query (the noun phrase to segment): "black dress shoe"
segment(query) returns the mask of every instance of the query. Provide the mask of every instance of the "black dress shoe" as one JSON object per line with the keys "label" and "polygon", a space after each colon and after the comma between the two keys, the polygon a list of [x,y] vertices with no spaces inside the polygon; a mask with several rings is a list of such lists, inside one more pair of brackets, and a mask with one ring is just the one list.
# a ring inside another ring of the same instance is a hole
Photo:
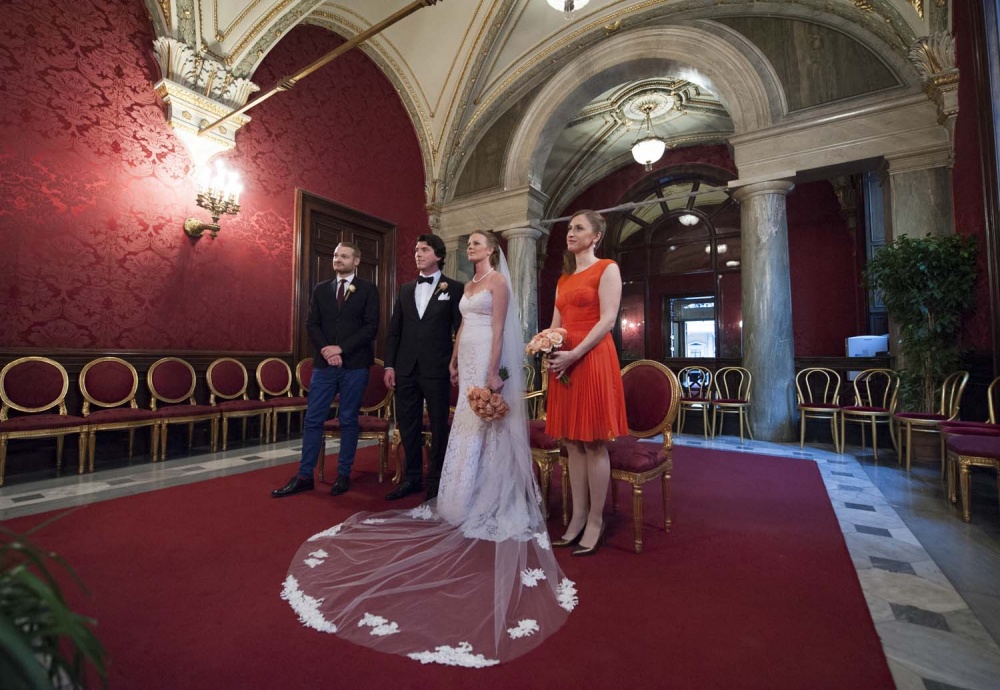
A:
{"label": "black dress shoe", "polygon": [[422,487],[421,484],[412,482],[408,480],[403,480],[396,489],[386,495],[386,500],[395,500],[403,498],[406,496],[422,491]]}
{"label": "black dress shoe", "polygon": [[313,490],[314,483],[312,478],[303,478],[296,475],[286,483],[286,485],[276,490],[272,491],[272,497],[278,498],[292,495],[300,492]]}
{"label": "black dress shoe", "polygon": [[350,489],[350,477],[345,475],[338,475],[338,476],[330,491],[330,495],[335,496],[340,495],[346,492]]}

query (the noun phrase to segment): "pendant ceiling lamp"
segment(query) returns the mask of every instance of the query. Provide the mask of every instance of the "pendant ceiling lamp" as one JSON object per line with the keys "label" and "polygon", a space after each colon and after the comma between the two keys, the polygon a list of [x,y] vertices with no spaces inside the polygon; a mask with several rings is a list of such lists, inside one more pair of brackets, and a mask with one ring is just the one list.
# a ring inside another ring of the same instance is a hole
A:
{"label": "pendant ceiling lamp", "polygon": [[589,0],[547,0],[550,7],[563,12],[566,19],[570,19],[572,14],[576,10],[581,9],[588,4]]}
{"label": "pendant ceiling lamp", "polygon": [[645,115],[645,123],[646,135],[642,137],[643,131],[640,127],[638,137],[631,147],[631,151],[636,162],[644,165],[646,171],[652,171],[652,164],[660,160],[666,150],[666,142],[655,134],[651,121],[651,113],[656,107],[656,103],[646,103],[639,108]]}

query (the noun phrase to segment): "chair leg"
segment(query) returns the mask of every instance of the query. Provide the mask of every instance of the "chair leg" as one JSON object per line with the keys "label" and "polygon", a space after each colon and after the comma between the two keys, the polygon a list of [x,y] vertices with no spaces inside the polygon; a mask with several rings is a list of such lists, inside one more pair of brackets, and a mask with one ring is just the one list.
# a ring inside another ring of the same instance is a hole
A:
{"label": "chair leg", "polygon": [[[949,453],[947,456],[947,495],[950,503],[954,504],[957,503],[956,468],[957,458],[953,455]],[[998,474],[998,482],[1000,482],[1000,474]]]}
{"label": "chair leg", "polygon": [[946,461],[945,438],[944,434],[939,433],[940,449],[941,471],[941,476],[943,480],[945,478],[946,470]]}
{"label": "chair leg", "polygon": [[662,479],[663,511],[664,519],[664,527],[665,531],[669,531],[672,523],[669,510],[670,494],[670,475],[665,472],[661,475]]}
{"label": "chair leg", "polygon": [[57,437],[57,475],[61,470],[62,462],[64,446],[64,436],[61,435]]}
{"label": "chair leg", "polygon": [[800,413],[800,450],[804,449],[804,440],[806,424],[806,416],[804,412]]}
{"label": "chair leg", "polygon": [[842,413],[840,417],[840,448],[839,452],[843,454],[846,443],[846,416]]}
{"label": "chair leg", "polygon": [[247,425],[248,418],[243,416],[241,427],[241,439],[245,444],[246,440]]}
{"label": "chair leg", "polygon": [[94,472],[95,458],[96,436],[96,432],[91,431],[88,442],[87,455],[89,463],[90,472]]}
{"label": "chair leg", "polygon": [[223,416],[222,419],[222,450],[223,452],[227,450],[228,440],[228,435],[229,421],[227,417]]}
{"label": "chair leg", "polygon": [[160,436],[160,461],[164,461],[166,456],[167,444],[167,433],[169,425],[164,421],[162,425]]}
{"label": "chair leg", "polygon": [[960,463],[959,471],[960,473],[960,487],[962,504],[963,520],[967,523],[971,522],[970,503],[970,469],[968,465]]}
{"label": "chair leg", "polygon": [[704,404],[702,405],[703,417],[703,430],[704,438],[707,440],[710,436],[714,436],[714,429],[710,428],[709,423],[708,406]]}
{"label": "chair leg", "polygon": [[717,423],[717,418],[718,408],[714,406],[712,408],[712,417],[711,432],[712,438],[714,438],[721,433],[722,429]]}
{"label": "chair leg", "polygon": [[150,426],[151,432],[150,450],[152,462],[156,462],[159,448],[159,442],[160,424],[153,424]]}
{"label": "chair leg", "polygon": [[747,409],[744,415],[746,426],[747,434],[752,442],[755,440],[753,434],[752,427],[749,420],[749,410]]}
{"label": "chair leg", "polygon": [[877,424],[874,416],[871,419],[871,428],[872,442],[873,452],[874,458],[876,462],[878,461],[877,448],[878,450],[877,435]]}
{"label": "chair leg", "polygon": [[684,425],[685,414],[686,410],[682,403],[678,411],[677,426],[677,434],[683,433]]}
{"label": "chair leg", "polygon": [[912,425],[909,423],[906,424],[906,471],[909,472],[911,468],[912,448]]}
{"label": "chair leg", "polygon": [[317,464],[319,476],[319,482],[324,484],[325,476],[326,441],[327,437],[324,435],[322,438],[322,442],[318,453]]}
{"label": "chair leg", "polygon": [[90,443],[91,433],[89,430],[80,433],[78,439],[78,474],[83,474],[85,470],[86,462],[88,455],[88,450]]}
{"label": "chair leg", "polygon": [[133,427],[128,430],[129,436],[128,457],[130,460],[133,456],[134,444],[134,439],[135,431]]}
{"label": "chair leg", "polygon": [[220,419],[219,417],[214,417],[211,422],[211,450],[214,454],[216,451],[218,443],[218,435]]}
{"label": "chair leg", "polygon": [[5,473],[5,466],[8,440],[7,440],[6,436],[0,436],[0,486],[4,485],[3,484]]}
{"label": "chair leg", "polygon": [[633,484],[633,502],[634,524],[634,542],[636,554],[641,553],[642,549],[642,524],[643,502],[643,491],[641,485],[637,484]]}

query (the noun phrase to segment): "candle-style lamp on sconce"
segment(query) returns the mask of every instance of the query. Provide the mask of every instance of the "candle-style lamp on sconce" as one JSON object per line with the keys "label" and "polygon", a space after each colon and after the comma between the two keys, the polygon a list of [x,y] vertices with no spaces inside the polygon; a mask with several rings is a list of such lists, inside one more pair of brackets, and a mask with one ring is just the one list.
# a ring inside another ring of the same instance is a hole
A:
{"label": "candle-style lamp on sconce", "polygon": [[198,184],[197,205],[209,211],[212,217],[213,223],[205,223],[195,218],[188,218],[184,224],[184,230],[187,235],[196,239],[200,238],[205,230],[209,230],[211,238],[215,239],[220,228],[218,222],[220,217],[227,214],[234,215],[240,211],[239,198],[242,189],[237,174],[229,170],[220,162],[216,162],[214,170],[206,169],[199,175]]}

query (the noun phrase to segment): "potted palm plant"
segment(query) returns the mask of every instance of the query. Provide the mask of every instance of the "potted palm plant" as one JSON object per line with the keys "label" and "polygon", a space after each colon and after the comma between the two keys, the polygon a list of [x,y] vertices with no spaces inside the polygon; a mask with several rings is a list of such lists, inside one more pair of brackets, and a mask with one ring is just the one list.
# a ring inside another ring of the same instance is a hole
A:
{"label": "potted palm plant", "polygon": [[52,566],[58,566],[79,583],[73,571],[55,554],[43,551],[23,536],[0,527],[0,676],[4,690],[36,690],[58,688],[84,688],[87,684],[90,667],[103,682],[105,678],[104,651],[93,630],[94,621],[72,611],[63,597]]}
{"label": "potted palm plant", "polygon": [[953,235],[918,238],[902,236],[878,252],[868,264],[864,275],[866,288],[879,291],[890,317],[898,327],[903,367],[900,373],[900,386],[903,409],[911,411],[932,412],[936,409],[936,395],[940,382],[959,365],[959,354],[957,344],[963,313],[973,304],[976,269],[977,244],[974,238]]}

